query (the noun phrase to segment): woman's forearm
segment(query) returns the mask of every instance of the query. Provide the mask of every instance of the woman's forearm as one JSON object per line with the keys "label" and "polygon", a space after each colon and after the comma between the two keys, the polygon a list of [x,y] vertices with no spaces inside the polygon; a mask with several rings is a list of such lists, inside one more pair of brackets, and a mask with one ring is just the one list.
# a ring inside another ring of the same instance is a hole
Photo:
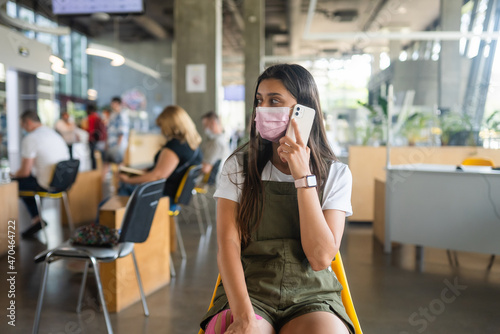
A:
{"label": "woman's forearm", "polygon": [[240,319],[251,320],[255,318],[254,312],[248,293],[240,256],[242,247],[234,242],[230,242],[221,247],[220,243],[217,257],[218,261],[218,265],[224,287],[234,319]]}
{"label": "woman's forearm", "polygon": [[317,192],[315,188],[299,188],[297,191],[300,221],[301,241],[304,252],[313,270],[322,270],[328,267],[337,252],[340,245],[340,240],[336,240],[335,236],[328,224],[323,213]]}
{"label": "woman's forearm", "polygon": [[155,181],[161,179],[161,177],[160,177],[151,171],[146,173],[145,174],[132,177],[130,177],[127,181],[127,183],[134,184],[141,184],[143,183]]}

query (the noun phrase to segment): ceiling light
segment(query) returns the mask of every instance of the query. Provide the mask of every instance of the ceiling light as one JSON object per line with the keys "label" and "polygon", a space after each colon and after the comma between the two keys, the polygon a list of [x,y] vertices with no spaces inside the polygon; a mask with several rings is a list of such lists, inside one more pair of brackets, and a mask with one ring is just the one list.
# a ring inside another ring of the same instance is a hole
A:
{"label": "ceiling light", "polygon": [[93,101],[97,99],[97,95],[98,95],[97,91],[94,89],[90,89],[90,87],[87,91],[87,93],[88,99]]}
{"label": "ceiling light", "polygon": [[125,62],[125,65],[131,68],[148,75],[156,79],[160,79],[162,74],[158,71],[152,69],[139,63],[127,58]]}
{"label": "ceiling light", "polygon": [[66,75],[68,71],[66,68],[55,66],[53,63],[51,66],[52,71],[56,72],[57,73],[62,75]]}
{"label": "ceiling light", "polygon": [[49,57],[49,61],[53,64],[57,66],[62,67],[64,66],[64,61],[60,58],[54,55],[50,55]]}
{"label": "ceiling light", "polygon": [[65,67],[64,69],[64,61],[60,58],[54,55],[50,55],[49,58],[50,63],[51,61],[51,70],[55,72],[62,75],[66,75],[68,71]]}
{"label": "ceiling light", "polygon": [[406,14],[407,12],[407,8],[403,6],[400,6],[397,11],[398,11],[399,14]]}
{"label": "ceiling light", "polygon": [[130,59],[126,59],[119,50],[109,47],[93,43],[90,43],[86,50],[86,54],[91,55],[102,57],[106,58],[111,60],[111,66],[120,66],[124,64],[129,67],[148,75],[156,79],[161,79],[161,73],[148,67],[141,64]]}
{"label": "ceiling light", "polygon": [[46,73],[42,72],[38,72],[37,74],[37,78],[41,80],[49,81],[53,81],[54,79],[53,75],[51,74]]}
{"label": "ceiling light", "polygon": [[113,48],[93,43],[90,43],[86,50],[86,54],[106,58],[111,60],[111,66],[120,66],[125,63],[125,59],[121,53],[121,52]]}

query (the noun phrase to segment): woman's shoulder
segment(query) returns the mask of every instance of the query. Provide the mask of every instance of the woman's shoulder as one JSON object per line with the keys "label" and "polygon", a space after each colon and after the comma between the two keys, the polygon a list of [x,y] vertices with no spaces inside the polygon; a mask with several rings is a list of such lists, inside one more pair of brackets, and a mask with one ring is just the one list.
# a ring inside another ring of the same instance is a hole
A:
{"label": "woman's shoulder", "polygon": [[186,141],[186,143],[182,143],[181,141],[176,138],[171,138],[173,139],[170,139],[165,143],[164,148],[168,148],[172,150],[183,149],[187,146],[189,147],[189,144],[188,146]]}
{"label": "woman's shoulder", "polygon": [[345,177],[349,178],[353,178],[350,170],[347,164],[344,163],[339,161],[334,161],[330,163],[329,173],[328,176],[329,180],[331,178],[337,179]]}
{"label": "woman's shoulder", "polygon": [[244,159],[244,152],[235,152],[227,159],[226,160],[224,164],[223,171],[227,173],[233,173],[241,171],[243,169]]}
{"label": "woman's shoulder", "polygon": [[337,161],[332,161],[330,164],[330,171],[345,171],[349,170],[349,169],[348,165],[340,161],[336,160]]}

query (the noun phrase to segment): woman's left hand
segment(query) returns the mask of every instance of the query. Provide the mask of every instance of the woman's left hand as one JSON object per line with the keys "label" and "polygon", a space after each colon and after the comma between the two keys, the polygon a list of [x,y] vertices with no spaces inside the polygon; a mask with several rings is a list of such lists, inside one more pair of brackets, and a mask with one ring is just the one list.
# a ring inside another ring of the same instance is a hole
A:
{"label": "woman's left hand", "polygon": [[290,137],[286,136],[282,137],[279,141],[280,145],[277,150],[278,155],[283,162],[287,162],[291,173],[295,180],[299,179],[311,174],[309,162],[310,162],[310,149],[303,141],[300,134],[298,126],[295,120],[291,119],[296,139],[295,143]]}

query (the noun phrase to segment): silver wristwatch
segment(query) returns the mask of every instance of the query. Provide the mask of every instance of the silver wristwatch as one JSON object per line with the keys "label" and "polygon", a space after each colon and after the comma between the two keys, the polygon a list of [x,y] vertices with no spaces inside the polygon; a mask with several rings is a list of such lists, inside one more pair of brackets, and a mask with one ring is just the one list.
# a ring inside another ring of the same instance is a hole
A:
{"label": "silver wristwatch", "polygon": [[308,188],[315,187],[317,186],[317,182],[316,177],[315,175],[308,175],[304,177],[295,181],[295,187],[298,188]]}

